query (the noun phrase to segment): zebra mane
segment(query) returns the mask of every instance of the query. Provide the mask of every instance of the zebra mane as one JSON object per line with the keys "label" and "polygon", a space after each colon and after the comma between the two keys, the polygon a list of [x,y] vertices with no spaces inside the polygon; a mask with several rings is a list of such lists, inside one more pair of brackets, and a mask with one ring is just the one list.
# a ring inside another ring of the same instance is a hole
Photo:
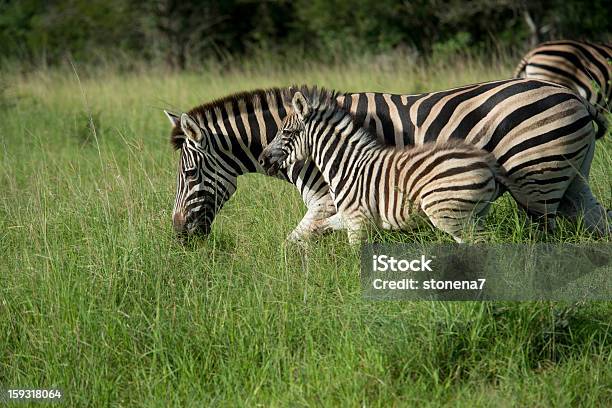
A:
{"label": "zebra mane", "polygon": [[[324,88],[310,87],[312,88],[304,87],[297,89],[290,88],[291,92],[289,98],[291,98],[295,92],[299,90],[307,99],[311,104],[313,109],[319,111],[323,111],[330,114],[343,121],[350,121],[355,127],[356,131],[353,136],[377,146],[386,147],[384,143],[378,139],[376,135],[370,129],[365,127],[357,121],[356,117],[347,110],[345,108],[342,103],[338,102],[337,97],[343,94],[333,90],[328,90]],[[291,104],[290,99],[287,103]]]}
{"label": "zebra mane", "polygon": [[[279,100],[281,97],[281,88],[271,88],[269,89],[259,89],[231,94],[197,106],[185,112],[202,124],[203,120],[207,114],[214,114],[216,110],[221,115],[221,120],[225,120],[229,117],[229,113],[225,106],[232,106],[235,112],[239,111],[239,102],[245,102],[247,114],[261,108],[261,101],[271,99]],[[181,148],[184,140],[184,136],[179,125],[172,128],[170,140],[173,147],[177,150]]]}
{"label": "zebra mane", "polygon": [[285,104],[291,106],[291,100],[297,91],[301,92],[310,102],[314,107],[325,106],[330,106],[339,107],[336,98],[341,94],[337,91],[322,87],[302,85],[295,85],[283,89],[283,96]]}
{"label": "zebra mane", "polygon": [[[335,91],[314,86],[300,85],[293,85],[293,86],[281,88],[277,87],[241,92],[229,95],[195,107],[186,112],[201,124],[204,122],[204,118],[208,115],[213,114],[223,120],[227,119],[231,114],[244,113],[249,114],[263,109],[270,105],[270,102],[279,107],[291,106],[291,99],[296,92],[300,91],[312,101],[311,103],[324,104],[336,104],[335,98],[339,94]],[[172,128],[170,140],[172,145],[176,150],[180,149],[184,141],[184,136],[179,125]],[[227,106],[232,106],[233,113],[228,112]],[[282,112],[281,117],[284,116],[284,112]]]}

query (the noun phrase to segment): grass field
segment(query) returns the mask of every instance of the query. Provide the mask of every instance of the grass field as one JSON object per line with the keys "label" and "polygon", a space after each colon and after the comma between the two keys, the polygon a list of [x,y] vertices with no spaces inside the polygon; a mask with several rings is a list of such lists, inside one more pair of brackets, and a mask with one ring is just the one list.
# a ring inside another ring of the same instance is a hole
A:
{"label": "grass field", "polygon": [[[305,211],[298,193],[287,183],[260,175],[241,176],[237,192],[220,213],[209,238],[182,247],[172,234],[171,221],[177,154],[169,146],[169,127],[162,108],[180,110],[236,91],[295,83],[319,84],[342,90],[379,90],[414,93],[509,76],[513,67],[509,63],[466,60],[427,69],[396,61],[377,64],[359,61],[335,67],[291,71],[262,63],[246,66],[231,72],[170,73],[151,71],[124,73],[64,69],[4,74],[0,90],[0,386],[15,388],[62,388],[65,406],[322,406],[612,406],[612,305],[606,302],[573,305],[545,302],[513,303],[365,302],[360,296],[358,253],[350,248],[344,234],[330,235],[313,244],[307,277],[295,249],[284,247],[283,240]],[[509,199],[496,202],[486,227],[495,242],[518,242],[540,240],[579,242],[594,240],[580,228],[563,223],[553,237],[545,237],[523,219]],[[611,208],[612,148],[610,137],[598,143],[592,174],[594,193]],[[450,238],[425,226],[401,239],[450,242]]]}

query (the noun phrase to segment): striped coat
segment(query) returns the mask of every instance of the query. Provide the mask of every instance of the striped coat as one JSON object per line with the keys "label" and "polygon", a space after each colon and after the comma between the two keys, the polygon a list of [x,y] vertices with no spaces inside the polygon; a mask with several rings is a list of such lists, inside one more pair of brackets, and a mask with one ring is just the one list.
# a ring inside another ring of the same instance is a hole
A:
{"label": "striped coat", "polygon": [[[427,142],[460,139],[492,153],[511,179],[525,191],[524,197],[538,197],[518,203],[532,216],[552,216],[558,212],[569,217],[575,217],[581,212],[585,212],[584,222],[590,229],[601,230],[607,226],[607,214],[593,195],[587,182],[594,149],[594,135],[593,120],[604,123],[592,106],[564,87],[547,82],[525,79],[511,79],[464,86],[450,90],[412,95],[381,93],[329,93],[338,105],[351,114],[357,124],[371,130],[381,142],[391,146],[421,145]],[[181,233],[208,232],[216,214],[235,191],[238,175],[264,171],[256,160],[262,150],[275,136],[282,119],[291,108],[291,99],[298,89],[291,87],[247,92],[234,95],[194,108],[187,113],[194,125],[182,128],[179,115],[168,114],[173,127],[171,137],[173,146],[180,151],[177,179],[177,197],[174,210],[175,229]],[[291,240],[306,238],[316,231],[316,222],[332,216],[336,210],[327,184],[312,161],[298,162],[278,175],[296,186],[309,210],[290,236]],[[317,92],[315,88],[301,87],[301,92],[308,97]],[[574,169],[567,160],[581,164]]]}
{"label": "striped coat", "polygon": [[356,125],[352,116],[328,99],[315,100],[316,108],[298,91],[293,98],[294,112],[286,117],[276,137],[263,151],[260,161],[270,174],[280,168],[285,168],[300,160],[312,159],[322,173],[323,177],[330,187],[338,213],[336,219],[348,232],[351,243],[358,242],[365,225],[372,222],[383,229],[407,229],[413,225],[415,212],[423,212],[436,227],[450,234],[458,243],[463,241],[473,221],[486,214],[490,204],[504,187],[514,190],[514,186],[502,173],[501,169],[491,154],[461,141],[436,142],[399,149],[383,145],[367,130]]}
{"label": "striped coat", "polygon": [[610,106],[612,95],[612,45],[566,40],[544,42],[528,52],[522,59],[515,71],[515,77],[545,80],[557,83],[574,90],[602,110],[610,111]]}

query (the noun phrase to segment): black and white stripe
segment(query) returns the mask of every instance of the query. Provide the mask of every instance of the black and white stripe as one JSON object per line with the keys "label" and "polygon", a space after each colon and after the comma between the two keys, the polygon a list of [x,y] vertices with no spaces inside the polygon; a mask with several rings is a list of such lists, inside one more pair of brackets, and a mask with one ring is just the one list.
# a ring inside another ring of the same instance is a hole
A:
{"label": "black and white stripe", "polygon": [[[604,125],[592,106],[568,89],[546,82],[527,79],[513,79],[464,86],[451,90],[413,95],[402,95],[382,93],[327,93],[337,104],[354,116],[355,123],[369,129],[385,144],[398,146],[421,145],[427,142],[461,139],[491,153],[525,193],[524,197],[539,197],[520,204],[533,216],[552,215],[558,212],[575,217],[579,211],[586,211],[585,223],[591,228],[600,229],[607,224],[605,213],[591,192],[587,182],[594,148],[594,134],[593,119]],[[191,138],[185,135],[177,116],[170,115],[173,124],[172,141],[175,147],[181,150],[181,155],[199,155],[200,176],[189,188],[200,196],[202,206],[192,206],[195,201],[186,190],[187,183],[178,183],[174,213],[176,229],[190,232],[199,229],[207,231],[214,216],[235,189],[237,175],[251,172],[264,172],[256,159],[267,143],[273,139],[290,106],[291,99],[298,89],[293,87],[250,92],[231,96],[193,109],[187,113],[202,130],[204,142],[184,143]],[[308,161],[297,163],[280,175],[298,188],[308,208],[304,218],[292,233],[289,239],[299,239],[311,233],[314,221],[334,215],[335,207],[327,185],[314,163]],[[553,178],[566,186],[565,194],[560,187],[552,189],[547,186]],[[570,163],[582,163],[577,169],[582,177],[574,177]],[[300,91],[308,97],[314,90],[303,86]],[[179,180],[185,177],[186,168],[179,168]]]}
{"label": "black and white stripe", "polygon": [[515,71],[515,77],[545,80],[557,83],[574,90],[600,109],[610,111],[610,106],[612,95],[612,44],[598,44],[581,41],[561,40],[543,43],[528,52],[522,59]]}
{"label": "black and white stripe", "polygon": [[323,177],[330,188],[338,212],[335,225],[327,220],[321,228],[342,226],[347,229],[351,243],[358,242],[366,224],[372,223],[384,229],[408,229],[413,225],[416,211],[424,213],[436,227],[450,234],[457,242],[463,242],[468,228],[480,217],[485,215],[492,201],[496,199],[501,188],[508,187],[517,197],[521,194],[507,179],[491,154],[461,140],[427,143],[402,149],[384,145],[366,129],[357,126],[352,116],[328,98],[316,98],[311,102],[298,91],[293,98],[293,111],[285,119],[276,137],[263,151],[260,160],[269,173],[289,166],[297,161],[311,159],[321,171]]}

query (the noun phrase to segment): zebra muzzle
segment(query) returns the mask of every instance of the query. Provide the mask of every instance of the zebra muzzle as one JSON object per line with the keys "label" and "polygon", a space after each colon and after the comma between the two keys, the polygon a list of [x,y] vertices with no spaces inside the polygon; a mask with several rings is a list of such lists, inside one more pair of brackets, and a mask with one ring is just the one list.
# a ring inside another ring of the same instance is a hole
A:
{"label": "zebra muzzle", "polygon": [[269,150],[264,150],[259,158],[259,162],[265,171],[266,174],[272,176],[276,174],[279,170],[281,161],[283,157],[282,154],[271,154]]}

